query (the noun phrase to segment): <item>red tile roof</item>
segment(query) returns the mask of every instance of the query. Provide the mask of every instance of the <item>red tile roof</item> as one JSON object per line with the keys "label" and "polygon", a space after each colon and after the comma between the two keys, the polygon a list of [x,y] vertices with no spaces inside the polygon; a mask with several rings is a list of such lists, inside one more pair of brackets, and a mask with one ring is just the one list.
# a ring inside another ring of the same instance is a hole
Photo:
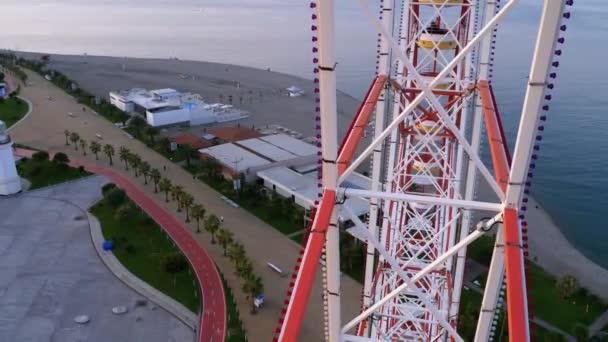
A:
{"label": "red tile roof", "polygon": [[221,127],[208,130],[208,133],[216,136],[216,137],[224,142],[231,142],[248,139],[255,138],[263,135],[255,130],[249,128],[237,127]]}
{"label": "red tile roof", "polygon": [[200,149],[212,146],[214,145],[212,143],[189,133],[185,133],[174,136],[169,139],[179,145],[189,145],[196,149]]}

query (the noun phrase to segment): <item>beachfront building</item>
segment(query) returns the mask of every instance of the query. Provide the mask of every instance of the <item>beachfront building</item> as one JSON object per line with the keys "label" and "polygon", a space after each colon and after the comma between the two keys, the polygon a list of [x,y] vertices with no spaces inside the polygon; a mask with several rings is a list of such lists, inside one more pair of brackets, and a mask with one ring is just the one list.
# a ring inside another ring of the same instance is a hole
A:
{"label": "beachfront building", "polygon": [[[267,188],[286,198],[290,198],[298,205],[307,210],[312,208],[317,197],[318,190],[317,173],[317,147],[313,145],[286,134],[280,133],[230,142],[200,149],[201,158],[213,157],[220,163],[224,177],[230,179],[239,174],[243,174],[248,182],[257,180]],[[365,215],[369,212],[369,202],[365,199],[356,197],[348,198],[349,205],[358,217]],[[365,188],[369,187],[370,179],[355,172],[344,181],[351,187]],[[344,213],[339,213],[340,221],[345,222],[348,216]]]}
{"label": "beachfront building", "polygon": [[314,164],[316,161],[316,156],[317,148],[313,145],[304,142],[284,134],[274,134],[276,135],[263,136],[222,144],[198,150],[201,154],[202,158],[212,157],[218,161],[222,166],[222,172],[226,178],[231,178],[239,174],[244,174],[247,181],[251,181],[257,179],[259,171],[274,167],[283,166],[291,168]]}
{"label": "beachfront building", "polygon": [[216,103],[214,104],[209,104],[204,101],[200,95],[196,94],[186,93],[182,94],[175,90],[170,88],[147,91],[147,89],[135,88],[129,90],[114,92],[110,92],[110,102],[118,108],[128,113],[138,113],[146,118],[149,125],[156,127],[180,124],[199,125],[217,123],[222,123],[239,120],[248,117],[246,113],[237,109],[230,105]]}
{"label": "beachfront building", "polygon": [[[291,198],[298,205],[302,207],[306,210],[309,210],[316,206],[314,202],[318,200],[318,190],[317,165],[315,163],[292,168],[284,166],[278,166],[259,171],[257,173],[258,178],[262,180],[265,187],[286,198]],[[346,205],[359,217],[369,214],[369,201],[363,198],[351,196],[346,201]],[[371,183],[370,179],[354,171],[344,182],[361,189],[369,187]],[[338,212],[338,218],[340,222],[346,222],[350,220],[348,215],[341,208]]]}

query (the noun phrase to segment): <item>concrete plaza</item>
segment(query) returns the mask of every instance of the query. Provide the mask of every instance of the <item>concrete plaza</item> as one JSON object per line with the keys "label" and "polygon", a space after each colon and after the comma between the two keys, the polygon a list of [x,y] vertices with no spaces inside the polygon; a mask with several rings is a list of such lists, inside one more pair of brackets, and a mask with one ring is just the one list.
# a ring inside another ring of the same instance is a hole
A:
{"label": "concrete plaza", "polygon": [[[101,197],[100,188],[106,181],[103,177],[94,176],[78,181],[40,190],[0,199],[0,341],[36,342],[41,341],[75,342],[80,341],[114,341],[118,342],[149,341],[194,341],[194,332],[184,324],[165,311],[150,304],[135,308],[135,301],[144,298],[125,285],[108,270],[99,258],[92,244],[88,221],[85,210]],[[86,325],[75,324],[73,318],[83,314],[88,315],[92,320]],[[130,311],[123,315],[113,315],[112,308],[119,305],[127,307]]]}

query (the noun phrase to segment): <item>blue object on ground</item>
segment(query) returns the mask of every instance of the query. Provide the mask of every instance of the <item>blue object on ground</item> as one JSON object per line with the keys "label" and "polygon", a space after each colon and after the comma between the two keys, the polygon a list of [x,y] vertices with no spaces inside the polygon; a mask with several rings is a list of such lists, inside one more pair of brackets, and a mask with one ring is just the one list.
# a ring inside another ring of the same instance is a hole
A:
{"label": "blue object on ground", "polygon": [[111,241],[104,241],[102,245],[103,250],[106,251],[113,249],[113,242]]}

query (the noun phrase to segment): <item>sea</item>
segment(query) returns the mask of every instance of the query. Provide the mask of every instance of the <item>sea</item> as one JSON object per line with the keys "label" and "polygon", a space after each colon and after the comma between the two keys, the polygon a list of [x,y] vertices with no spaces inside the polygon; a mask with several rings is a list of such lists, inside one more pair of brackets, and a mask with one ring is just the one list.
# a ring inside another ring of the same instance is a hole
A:
{"label": "sea", "polygon": [[[77,54],[187,59],[238,64],[289,73],[308,78],[312,78],[311,11],[308,1],[298,0],[1,0],[0,5],[0,48],[24,51]],[[568,22],[555,88],[534,178],[533,195],[549,213],[569,240],[586,255],[604,267],[608,267],[608,225],[603,218],[603,211],[608,209],[608,71],[605,64],[608,59],[608,4],[605,0],[575,0],[571,18]],[[493,83],[509,141],[512,146],[518,125],[537,30],[535,24],[540,17],[542,0],[521,0],[519,6],[499,25]],[[363,13],[358,0],[336,0],[337,70],[338,88],[360,99],[370,84],[374,71],[376,34]],[[377,10],[378,0],[368,0],[369,7]]]}

